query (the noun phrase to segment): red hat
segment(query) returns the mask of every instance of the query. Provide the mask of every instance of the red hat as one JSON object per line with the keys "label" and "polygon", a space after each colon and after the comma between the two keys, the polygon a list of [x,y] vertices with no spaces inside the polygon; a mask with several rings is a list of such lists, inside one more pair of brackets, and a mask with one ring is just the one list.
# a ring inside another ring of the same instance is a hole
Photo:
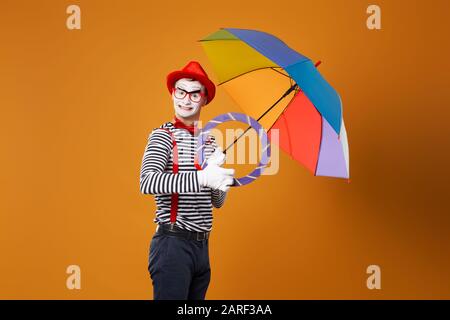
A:
{"label": "red hat", "polygon": [[171,94],[176,82],[177,81],[182,78],[189,78],[197,80],[205,86],[207,95],[207,102],[206,104],[210,103],[213,99],[215,95],[215,86],[213,82],[209,79],[205,71],[197,61],[191,61],[181,70],[174,71],[167,75],[167,88]]}

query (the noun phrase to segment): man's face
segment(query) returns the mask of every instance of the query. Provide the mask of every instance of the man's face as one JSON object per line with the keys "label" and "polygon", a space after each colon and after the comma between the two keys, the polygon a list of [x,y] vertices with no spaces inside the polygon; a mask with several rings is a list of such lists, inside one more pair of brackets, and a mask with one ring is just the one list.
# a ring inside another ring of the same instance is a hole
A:
{"label": "man's face", "polygon": [[199,81],[191,79],[183,78],[178,80],[175,84],[175,90],[178,92],[173,92],[172,96],[174,104],[175,114],[180,117],[185,118],[189,118],[195,115],[199,112],[201,108],[207,101],[206,96],[204,96],[205,88]]}

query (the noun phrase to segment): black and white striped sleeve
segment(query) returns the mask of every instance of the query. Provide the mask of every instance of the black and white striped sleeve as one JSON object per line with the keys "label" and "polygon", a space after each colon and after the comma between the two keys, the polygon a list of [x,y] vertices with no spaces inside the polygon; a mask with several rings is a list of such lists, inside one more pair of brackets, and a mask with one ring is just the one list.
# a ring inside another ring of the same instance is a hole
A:
{"label": "black and white striped sleeve", "polygon": [[211,192],[211,200],[212,204],[215,208],[219,208],[223,206],[227,194],[228,193],[221,190],[216,189],[212,189]]}
{"label": "black and white striped sleeve", "polygon": [[[227,194],[228,193],[221,190],[215,189],[211,189],[211,200],[212,204],[215,208],[219,208],[223,206]],[[212,145],[214,146],[214,151],[217,147],[217,144],[215,140],[214,136],[211,136]]]}
{"label": "black and white striped sleeve", "polygon": [[169,160],[172,149],[172,140],[169,133],[160,129],[155,129],[149,136],[147,145],[143,156],[140,177],[140,190],[142,194],[162,194],[181,193],[200,192],[200,188],[196,172],[181,172],[177,173],[163,172]]}

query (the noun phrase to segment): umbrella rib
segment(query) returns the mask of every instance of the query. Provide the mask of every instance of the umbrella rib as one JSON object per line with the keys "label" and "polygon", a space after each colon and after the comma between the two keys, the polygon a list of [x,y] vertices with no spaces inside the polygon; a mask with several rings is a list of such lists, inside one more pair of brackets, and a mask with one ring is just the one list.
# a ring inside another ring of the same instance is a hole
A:
{"label": "umbrella rib", "polygon": [[257,120],[258,121],[262,118],[272,109],[284,98],[293,90],[297,87],[297,84],[294,84],[277,100],[274,104],[261,115]]}
{"label": "umbrella rib", "polygon": [[323,132],[323,117],[320,117],[321,124],[320,127],[321,128],[320,133],[319,151],[318,154],[316,164],[314,175],[315,176],[317,176],[317,173],[319,161],[321,153],[322,138]]}
{"label": "umbrella rib", "polygon": [[[262,118],[272,109],[283,99],[288,95],[289,95],[291,91],[295,90],[297,86],[297,84],[294,84],[268,109],[256,120],[258,121]],[[224,153],[240,139],[250,128],[251,130],[251,126],[248,127],[248,128],[227,147],[226,148],[223,152]]]}
{"label": "umbrella rib", "polygon": [[286,130],[288,138],[288,142],[290,154],[293,158],[293,151],[291,141],[291,137],[289,128],[288,123],[285,116],[283,112],[280,116],[283,120],[285,124],[287,130]]}
{"label": "umbrella rib", "polygon": [[[291,79],[292,79],[290,76],[283,73],[279,71],[272,67],[269,69],[271,69],[276,72],[282,75]],[[280,69],[282,69],[281,67]]]}
{"label": "umbrella rib", "polygon": [[[271,69],[275,71],[273,68],[275,67],[262,67],[260,68],[259,68],[251,70],[245,72],[235,76],[227,80],[217,84],[217,86],[223,85],[224,84],[241,76],[255,71],[266,69]],[[282,74],[285,76],[287,76],[283,74],[284,73],[279,73]],[[280,68],[282,69],[281,66]],[[277,70],[276,72],[278,72]]]}
{"label": "umbrella rib", "polygon": [[201,40],[197,40],[197,42],[202,42],[217,41],[242,41],[239,39],[199,39]]}
{"label": "umbrella rib", "polygon": [[[269,128],[268,131],[270,131],[276,122],[285,111],[290,104],[294,98],[301,90],[299,86],[296,86],[294,89],[296,93],[294,95],[289,103],[287,103],[285,107],[280,114],[280,115],[272,124]],[[316,62],[315,65],[317,68],[321,63],[320,59],[319,61]],[[292,78],[290,77],[289,76],[291,85],[292,85]]]}
{"label": "umbrella rib", "polygon": [[[280,114],[275,120],[272,124],[267,131],[270,131],[275,124],[281,116],[282,115],[283,115],[287,108],[295,97],[296,94],[294,94],[294,96],[290,99],[292,100],[288,102]],[[299,90],[295,89],[296,92],[299,92],[297,91]]]}

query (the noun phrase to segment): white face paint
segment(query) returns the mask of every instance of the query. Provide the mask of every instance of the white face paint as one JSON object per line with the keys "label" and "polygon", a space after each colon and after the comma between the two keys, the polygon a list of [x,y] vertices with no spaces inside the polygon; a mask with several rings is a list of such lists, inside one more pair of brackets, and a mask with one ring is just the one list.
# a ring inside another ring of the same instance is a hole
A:
{"label": "white face paint", "polygon": [[[173,98],[175,114],[180,117],[185,118],[189,118],[197,114],[201,108],[206,102],[206,97],[202,97],[199,102],[195,102],[191,101],[188,94],[182,99],[176,98],[173,92],[171,97]],[[199,81],[183,78],[178,80],[175,84],[175,88],[179,88],[188,92],[191,92],[201,90],[201,92],[206,92],[204,87]]]}

